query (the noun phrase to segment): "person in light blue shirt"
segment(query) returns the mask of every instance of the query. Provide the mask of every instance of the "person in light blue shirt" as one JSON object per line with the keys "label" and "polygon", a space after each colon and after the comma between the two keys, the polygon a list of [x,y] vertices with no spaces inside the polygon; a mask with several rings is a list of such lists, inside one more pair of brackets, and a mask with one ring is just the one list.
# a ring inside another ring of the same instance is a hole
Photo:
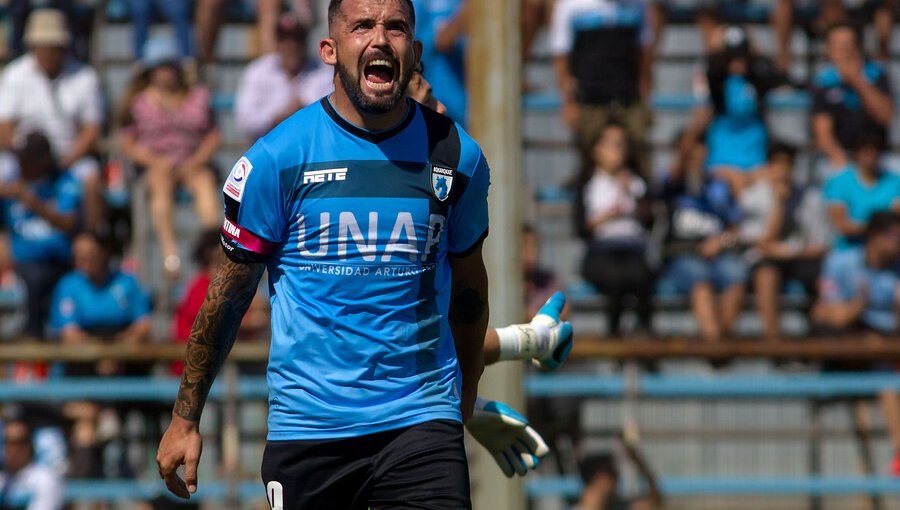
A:
{"label": "person in light blue shirt", "polygon": [[7,182],[0,182],[0,212],[10,233],[12,254],[17,272],[25,284],[27,295],[27,318],[23,333],[28,337],[42,338],[50,303],[49,296],[56,283],[68,269],[71,257],[71,237],[78,228],[81,202],[81,188],[76,179],[60,169],[51,151],[48,139],[42,134],[34,132],[25,136],[16,152],[21,171],[17,179]]}
{"label": "person in light blue shirt", "polygon": [[446,106],[448,116],[465,127],[467,119],[467,99],[465,73],[465,24],[466,0],[413,0],[417,18],[416,36],[423,44],[422,60],[425,70],[425,76],[432,85],[435,97]]}
{"label": "person in light blue shirt", "polygon": [[812,311],[812,318],[815,323],[839,330],[862,328],[887,335],[898,334],[898,311],[900,307],[900,214],[886,212],[880,212],[873,215],[866,227],[865,244],[833,252],[826,259],[820,281],[820,296]]}
{"label": "person in light blue shirt", "polygon": [[56,287],[53,294],[50,321],[51,330],[65,343],[80,343],[91,337],[103,337],[122,342],[134,343],[147,340],[150,333],[150,301],[134,276],[109,268],[109,253],[101,238],[95,233],[84,233],[77,237],[73,246],[75,270],[64,277]]}
{"label": "person in light blue shirt", "polygon": [[863,133],[859,138],[855,152],[855,163],[838,174],[826,181],[823,191],[832,227],[836,234],[833,247],[838,250],[861,246],[867,223],[874,214],[881,211],[900,211],[900,176],[882,167],[879,160],[884,147],[884,139],[878,133]]}

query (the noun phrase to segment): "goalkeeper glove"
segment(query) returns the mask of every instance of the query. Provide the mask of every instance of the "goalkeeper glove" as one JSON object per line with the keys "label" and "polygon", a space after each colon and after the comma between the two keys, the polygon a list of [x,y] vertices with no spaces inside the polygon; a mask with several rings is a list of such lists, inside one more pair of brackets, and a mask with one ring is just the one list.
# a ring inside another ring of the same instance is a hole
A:
{"label": "goalkeeper glove", "polygon": [[571,351],[574,339],[572,327],[569,322],[560,322],[560,315],[566,301],[565,295],[561,292],[556,292],[542,307],[529,324],[519,324],[496,329],[500,343],[500,361],[519,359],[532,359],[536,365],[545,370],[555,370],[565,362]]}
{"label": "goalkeeper glove", "polygon": [[516,474],[523,476],[531,469],[537,468],[540,458],[549,453],[549,448],[540,435],[528,425],[528,420],[511,408],[500,402],[483,399],[479,396],[476,401],[474,413],[465,426],[473,437],[489,451],[505,475],[511,478]]}

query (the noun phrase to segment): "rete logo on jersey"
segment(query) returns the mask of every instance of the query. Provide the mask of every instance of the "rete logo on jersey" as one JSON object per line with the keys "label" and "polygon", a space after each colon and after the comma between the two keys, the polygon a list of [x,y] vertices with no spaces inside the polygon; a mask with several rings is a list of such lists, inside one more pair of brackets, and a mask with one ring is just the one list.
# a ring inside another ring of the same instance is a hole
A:
{"label": "rete logo on jersey", "polygon": [[303,184],[318,183],[337,181],[345,181],[347,176],[348,170],[347,168],[338,168],[336,169],[328,169],[304,172],[303,177]]}

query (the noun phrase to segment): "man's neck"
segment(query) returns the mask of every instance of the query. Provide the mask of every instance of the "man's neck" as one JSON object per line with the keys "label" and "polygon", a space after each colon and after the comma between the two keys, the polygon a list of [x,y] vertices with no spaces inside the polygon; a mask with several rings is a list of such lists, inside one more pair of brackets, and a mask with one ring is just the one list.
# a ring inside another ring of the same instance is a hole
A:
{"label": "man's neck", "polygon": [[334,93],[329,97],[335,109],[342,117],[355,126],[373,132],[385,131],[399,124],[404,118],[408,111],[408,102],[404,96],[392,110],[383,114],[375,114],[362,111],[357,108],[346,94],[342,87],[337,86]]}
{"label": "man's neck", "polygon": [[864,254],[865,264],[867,268],[879,270],[886,268],[887,264],[883,257],[880,256],[870,244],[867,244],[864,249]]}

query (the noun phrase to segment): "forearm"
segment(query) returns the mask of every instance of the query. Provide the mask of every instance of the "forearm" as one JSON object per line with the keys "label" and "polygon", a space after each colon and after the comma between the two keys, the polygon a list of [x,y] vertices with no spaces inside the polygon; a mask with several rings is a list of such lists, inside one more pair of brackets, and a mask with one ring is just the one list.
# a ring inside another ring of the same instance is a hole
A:
{"label": "forearm", "polygon": [[120,146],[123,153],[126,157],[136,164],[145,167],[149,167],[153,165],[162,158],[160,155],[144,147],[138,143],[134,137],[129,134],[123,134],[120,139]]}
{"label": "forearm", "polygon": [[5,121],[7,122],[0,122],[0,150],[9,150],[12,146],[12,142],[15,126],[13,122]]}
{"label": "forearm", "polygon": [[832,303],[819,302],[812,311],[813,318],[818,322],[840,329],[846,328],[854,324],[861,316],[865,308],[865,302],[861,299],[855,299],[855,300],[843,303],[836,302]]}
{"label": "forearm", "polygon": [[211,386],[232,347],[243,316],[251,303],[264,268],[263,264],[247,264],[237,263],[228,259],[218,270],[211,282],[204,302],[194,323],[186,350],[183,376],[173,411],[175,415],[190,421],[199,421]]}
{"label": "forearm", "polygon": [[860,78],[854,86],[862,101],[866,113],[874,119],[879,124],[883,126],[888,126],[892,119],[894,111],[893,101],[889,95],[885,94],[876,86],[864,79]]}
{"label": "forearm", "polygon": [[492,328],[487,328],[484,340],[484,364],[485,366],[494,364],[500,360],[500,340],[496,329]]}
{"label": "forearm", "polygon": [[24,205],[38,216],[42,218],[55,228],[69,234],[73,233],[77,227],[77,215],[70,213],[62,213],[48,204],[42,201],[33,192],[27,191],[21,199]]}
{"label": "forearm", "polygon": [[489,314],[487,295],[488,287],[487,276],[479,249],[476,254],[471,255],[455,263],[451,263],[453,278],[449,315],[449,322],[462,375],[462,383],[463,419],[467,419],[476,396],[478,383],[483,372],[485,360],[484,346]]}
{"label": "forearm", "polygon": [[846,159],[846,154],[844,150],[840,145],[834,135],[833,130],[833,121],[825,114],[818,114],[813,118],[812,125],[814,138],[816,145],[826,156],[831,161],[838,161]]}
{"label": "forearm", "polygon": [[563,55],[554,57],[554,68],[560,92],[561,97],[564,102],[575,102],[575,80],[571,75],[568,57]]}
{"label": "forearm", "polygon": [[87,125],[81,129],[73,144],[71,149],[67,155],[63,157],[61,162],[62,166],[66,167],[70,166],[80,159],[88,155],[93,149],[100,133],[100,125]]}
{"label": "forearm", "polygon": [[151,331],[151,323],[148,317],[137,321],[130,325],[125,331],[121,332],[118,336],[122,341],[130,343],[141,343],[149,338]]}
{"label": "forearm", "polygon": [[213,129],[204,137],[201,143],[198,147],[185,162],[190,166],[202,166],[207,164],[214,157],[215,153],[219,146],[221,141],[221,132],[217,129]]}

